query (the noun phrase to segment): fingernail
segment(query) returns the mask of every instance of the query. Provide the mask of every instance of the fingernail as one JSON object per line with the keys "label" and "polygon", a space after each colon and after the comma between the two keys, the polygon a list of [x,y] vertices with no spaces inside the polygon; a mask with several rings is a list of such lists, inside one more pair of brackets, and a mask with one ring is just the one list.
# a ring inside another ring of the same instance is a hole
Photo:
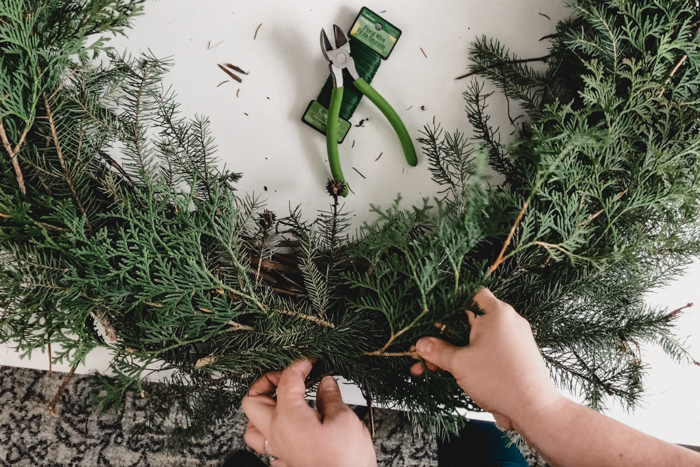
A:
{"label": "fingernail", "polygon": [[422,354],[429,355],[433,347],[433,340],[430,338],[423,338],[417,342],[416,347],[419,354]]}
{"label": "fingernail", "polygon": [[325,376],[322,380],[319,386],[320,389],[328,390],[329,389],[336,389],[337,385],[335,379],[331,376]]}

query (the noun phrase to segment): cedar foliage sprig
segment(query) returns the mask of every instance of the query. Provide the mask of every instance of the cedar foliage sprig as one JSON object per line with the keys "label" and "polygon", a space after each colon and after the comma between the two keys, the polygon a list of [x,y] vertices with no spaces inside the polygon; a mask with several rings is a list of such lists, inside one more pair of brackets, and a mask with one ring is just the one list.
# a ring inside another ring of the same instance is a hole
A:
{"label": "cedar foliage sprig", "polygon": [[[329,373],[354,381],[373,402],[406,409],[417,425],[439,435],[458,429],[457,409],[478,409],[447,375],[427,373],[420,381],[408,376],[412,344],[421,336],[434,335],[467,345],[470,331],[463,317],[475,291],[486,285],[529,320],[546,361],[559,384],[584,396],[592,407],[603,408],[610,395],[632,406],[641,398],[643,367],[638,345],[657,342],[674,358],[692,360],[672,332],[673,313],[645,306],[642,295],[674,278],[699,252],[697,175],[699,86],[696,13],[687,1],[649,2],[573,1],[573,19],[558,24],[545,72],[536,71],[494,39],[478,39],[471,48],[471,68],[525,108],[529,121],[510,118],[518,130],[514,144],[504,145],[486,113],[491,96],[476,79],[464,94],[473,137],[427,125],[420,140],[434,180],[444,189],[438,199],[405,211],[397,202],[387,209],[373,208],[379,218],[350,239],[348,216],[337,199],[343,187],[329,182],[330,208],[309,222],[296,210],[283,219],[266,210],[259,200],[233,192],[240,174],[219,169],[207,119],[181,117],[175,94],[161,84],[170,62],[147,55],[131,58],[114,54],[101,39],[86,45],[87,35],[119,32],[140,9],[140,1],[116,0],[11,0],[0,6],[0,127],[5,156],[0,161],[0,304],[0,341],[13,343],[23,354],[60,343],[52,359],[76,365],[96,346],[108,346],[114,353],[112,378],[97,376],[102,392],[95,397],[104,409],[116,405],[131,391],[145,397],[150,411],[138,430],[166,431],[175,447],[207,433],[212,422],[229,416],[258,375],[287,366],[294,358],[317,358],[309,387]],[[489,185],[487,165],[506,177],[500,186]],[[103,52],[109,63],[100,67],[90,66],[87,57]],[[147,375],[169,373],[162,383],[149,382]]]}

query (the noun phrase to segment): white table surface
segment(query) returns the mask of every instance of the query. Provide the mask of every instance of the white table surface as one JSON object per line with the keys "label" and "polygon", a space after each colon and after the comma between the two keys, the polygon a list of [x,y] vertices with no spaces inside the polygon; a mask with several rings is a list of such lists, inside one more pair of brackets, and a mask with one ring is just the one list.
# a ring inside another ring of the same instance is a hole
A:
{"label": "white table surface", "polygon": [[[562,2],[547,0],[389,0],[372,2],[324,0],[251,1],[227,0],[147,0],[146,15],[137,19],[128,39],[113,40],[118,50],[127,49],[135,54],[149,49],[158,57],[172,56],[175,64],[165,82],[178,92],[184,115],[209,115],[223,165],[245,174],[238,189],[259,194],[268,199],[268,207],[282,215],[299,203],[308,218],[331,201],[323,187],[329,173],[323,137],[299,121],[308,103],[317,96],[329,73],[319,49],[319,29],[330,30],[335,22],[346,30],[362,6],[367,6],[404,31],[389,60],[382,64],[372,85],[397,109],[412,136],[434,117],[447,129],[469,130],[461,95],[468,82],[453,79],[466,71],[469,42],[482,34],[499,39],[522,58],[545,55],[547,43],[537,41],[554,30],[556,21],[568,15]],[[340,150],[343,169],[356,194],[345,199],[345,208],[353,212],[354,227],[372,218],[368,211],[369,204],[389,205],[400,192],[406,207],[436,193],[436,186],[430,179],[425,158],[420,155],[418,167],[406,166],[396,135],[378,110],[364,99],[352,119],[353,123],[369,118],[363,127],[353,127]],[[655,436],[672,442],[700,445],[700,367],[677,365],[657,348],[644,348],[644,360],[650,368],[646,383],[647,391],[643,406],[630,415],[616,406],[608,412],[611,416]],[[700,261],[681,280],[649,297],[649,302],[673,309],[693,301],[700,307]],[[686,338],[690,350],[700,359],[700,309],[689,308],[678,320],[678,333]],[[22,361],[10,347],[0,348],[0,364],[48,369],[48,357],[40,353]],[[102,349],[90,354],[78,372],[105,371],[109,362],[109,353]],[[228,77],[215,66],[221,62],[231,62],[250,72],[240,84],[232,81],[216,87]],[[512,131],[505,116],[505,99],[495,95],[490,105],[494,123],[503,127],[505,136]],[[346,402],[364,403],[358,391],[343,384]],[[362,179],[352,168],[356,167],[368,178]],[[68,366],[53,366],[57,370],[68,371]]]}

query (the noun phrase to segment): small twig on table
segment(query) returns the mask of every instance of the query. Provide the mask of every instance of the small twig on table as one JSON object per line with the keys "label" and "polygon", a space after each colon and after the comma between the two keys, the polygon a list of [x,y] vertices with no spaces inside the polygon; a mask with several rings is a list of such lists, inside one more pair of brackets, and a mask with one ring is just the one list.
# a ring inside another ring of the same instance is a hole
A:
{"label": "small twig on table", "polygon": [[239,67],[230,63],[225,63],[224,65],[229,68],[237,72],[247,75],[251,74],[250,73],[245,71]]}
{"label": "small twig on table", "polygon": [[363,179],[366,179],[366,177],[354,167],[352,167],[354,171],[355,170]]}
{"label": "small twig on table", "polygon": [[217,64],[217,66],[229,76],[236,81],[240,83],[242,83],[242,79],[226,68],[220,64]]}

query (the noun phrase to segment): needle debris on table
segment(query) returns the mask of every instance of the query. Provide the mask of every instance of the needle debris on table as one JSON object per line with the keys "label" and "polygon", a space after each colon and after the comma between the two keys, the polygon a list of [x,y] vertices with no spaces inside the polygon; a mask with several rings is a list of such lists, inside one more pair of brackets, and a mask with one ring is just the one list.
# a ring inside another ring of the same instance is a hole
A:
{"label": "needle debris on table", "polygon": [[212,49],[216,47],[222,43],[223,43],[223,40],[219,42],[213,46],[211,46],[211,40],[209,40],[207,46],[207,50],[208,50]]}
{"label": "needle debris on table", "polygon": [[262,23],[260,23],[256,29],[254,36],[254,40],[256,40],[258,33],[259,30],[262,25]]}
{"label": "needle debris on table", "polygon": [[216,86],[219,87],[224,84],[228,82],[229,82],[229,80],[225,80],[223,81]]}
{"label": "needle debris on table", "polygon": [[378,161],[381,157],[383,154],[383,152],[381,152],[377,158],[376,157],[375,161]]}
{"label": "needle debris on table", "polygon": [[354,171],[355,170],[363,179],[366,179],[366,177],[354,167],[352,167]]}
{"label": "needle debris on table", "polygon": [[224,65],[229,68],[237,72],[247,75],[251,74],[250,73],[245,71],[239,67],[230,63],[225,63]]}
{"label": "needle debris on table", "polygon": [[240,83],[242,83],[242,79],[238,76],[232,72],[222,65],[220,64],[217,65],[217,66],[228,75],[233,79]]}
{"label": "needle debris on table", "polygon": [[421,46],[420,49],[423,54],[425,58],[428,58],[425,52]]}

